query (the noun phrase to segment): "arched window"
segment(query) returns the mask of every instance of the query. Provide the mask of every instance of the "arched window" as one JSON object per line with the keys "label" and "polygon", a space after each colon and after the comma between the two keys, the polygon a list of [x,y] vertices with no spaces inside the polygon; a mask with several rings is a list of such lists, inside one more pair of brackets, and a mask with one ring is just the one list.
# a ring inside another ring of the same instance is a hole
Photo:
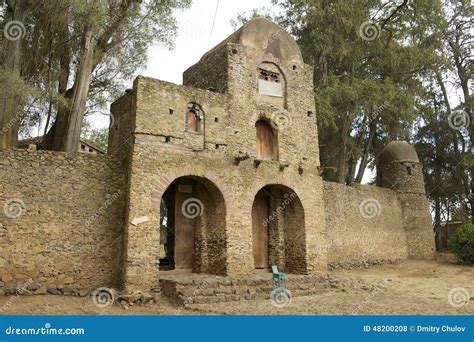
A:
{"label": "arched window", "polygon": [[202,133],[202,129],[204,117],[203,111],[199,105],[194,103],[189,103],[187,107],[186,120],[186,130],[197,133]]}
{"label": "arched window", "polygon": [[265,120],[260,120],[255,123],[257,138],[257,156],[261,159],[267,159],[278,160],[278,143],[277,130],[273,129],[269,122]]}

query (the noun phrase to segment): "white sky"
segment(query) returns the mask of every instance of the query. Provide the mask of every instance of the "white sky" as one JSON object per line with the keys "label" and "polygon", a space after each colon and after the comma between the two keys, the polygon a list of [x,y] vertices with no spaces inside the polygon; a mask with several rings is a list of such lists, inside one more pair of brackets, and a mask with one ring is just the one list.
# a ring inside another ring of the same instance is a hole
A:
{"label": "white sky", "polygon": [[200,59],[203,54],[229,36],[234,31],[230,23],[231,19],[236,19],[239,13],[250,11],[255,8],[266,7],[272,7],[270,0],[220,0],[215,21],[214,29],[211,34],[213,20],[218,0],[193,0],[191,9],[177,12],[176,15],[179,31],[175,41],[175,48],[172,52],[166,48],[155,45],[149,50],[149,62],[147,68],[140,74],[179,84],[182,84],[182,74],[186,69],[194,64]]}

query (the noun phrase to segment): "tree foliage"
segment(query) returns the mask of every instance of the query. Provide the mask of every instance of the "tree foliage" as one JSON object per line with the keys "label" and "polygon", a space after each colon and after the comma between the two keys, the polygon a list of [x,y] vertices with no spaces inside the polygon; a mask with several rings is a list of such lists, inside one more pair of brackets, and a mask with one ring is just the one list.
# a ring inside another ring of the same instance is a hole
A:
{"label": "tree foliage", "polygon": [[448,247],[457,257],[460,261],[466,264],[474,265],[474,224],[465,224],[457,229],[455,233],[448,241]]}
{"label": "tree foliage", "polygon": [[[13,4],[27,4],[21,21],[26,29],[23,39],[19,40],[21,51],[17,56],[18,71],[13,76],[20,76],[27,88],[21,95],[27,100],[22,104],[17,101],[14,114],[22,123],[23,132],[34,126],[45,126],[45,139],[43,147],[49,149],[74,151],[76,145],[70,138],[79,139],[84,117],[91,113],[105,110],[105,106],[122,91],[124,82],[129,82],[139,68],[145,64],[147,56],[147,49],[154,41],[171,47],[176,28],[174,10],[188,7],[191,0],[169,0],[165,1],[139,0],[56,0],[37,1],[7,1],[3,9],[2,28],[12,20],[12,16],[7,14],[12,11]],[[4,148],[16,143],[14,139],[9,138],[17,136],[18,127],[13,127],[9,131]],[[1,46],[3,56],[13,53],[9,40],[3,40]],[[3,74],[12,73],[11,68],[4,62],[1,66]],[[4,125],[5,110],[0,106],[0,122]],[[10,88],[10,83],[4,83],[4,88]]]}
{"label": "tree foliage", "polygon": [[[388,142],[394,140],[406,140],[414,144],[423,163],[428,196],[432,203],[435,226],[454,218],[462,220],[474,219],[474,179],[473,152],[474,122],[466,123],[472,116],[473,98],[472,93],[472,35],[469,29],[473,19],[473,6],[469,1],[427,0],[412,1],[358,0],[353,1],[333,0],[273,0],[282,13],[270,13],[273,19],[285,27],[297,40],[306,63],[314,66],[314,84],[319,134],[320,156],[324,179],[344,183],[361,182],[365,171],[376,167],[377,156]],[[247,15],[239,14],[238,21],[242,23],[254,16],[269,16],[267,9],[258,9]],[[453,128],[455,121],[465,124]]]}

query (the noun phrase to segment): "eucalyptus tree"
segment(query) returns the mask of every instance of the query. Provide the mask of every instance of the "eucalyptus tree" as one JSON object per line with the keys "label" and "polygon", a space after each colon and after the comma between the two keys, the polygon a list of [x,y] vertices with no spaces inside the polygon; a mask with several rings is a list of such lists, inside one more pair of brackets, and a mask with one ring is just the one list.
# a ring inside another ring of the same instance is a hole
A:
{"label": "eucalyptus tree", "polygon": [[[129,82],[137,69],[146,63],[148,46],[155,42],[171,47],[176,31],[175,10],[188,8],[191,0],[46,0],[32,2],[22,22],[27,29],[22,41],[23,49],[20,56],[28,63],[22,63],[20,80],[24,82],[28,88],[28,104],[17,109],[24,112],[26,121],[35,121],[34,117],[43,118],[46,132],[42,148],[72,152],[76,151],[85,115],[89,112],[101,110],[112,97],[117,95],[125,80]],[[10,19],[5,15],[2,25],[7,25]],[[13,128],[9,134],[16,137],[17,133]],[[2,51],[10,49],[2,43]]]}

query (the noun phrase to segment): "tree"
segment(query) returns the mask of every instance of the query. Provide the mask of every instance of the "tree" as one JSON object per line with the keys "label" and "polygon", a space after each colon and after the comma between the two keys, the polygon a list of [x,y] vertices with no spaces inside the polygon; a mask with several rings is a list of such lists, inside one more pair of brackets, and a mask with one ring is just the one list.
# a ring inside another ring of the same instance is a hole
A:
{"label": "tree", "polygon": [[[451,69],[455,75],[455,84],[461,89],[462,95],[462,101],[455,114],[452,112],[441,72],[437,73],[437,79],[443,92],[444,100],[447,105],[448,115],[448,119],[451,123],[451,127],[457,130],[466,129],[470,138],[471,150],[474,145],[474,119],[473,115],[474,97],[468,83],[472,83],[474,67],[472,60],[472,23],[474,11],[474,7],[470,1],[464,0],[453,2],[445,1],[444,13],[444,20],[438,27],[443,36],[444,47],[453,60],[453,66]],[[472,156],[467,160],[470,173],[470,193],[466,197],[470,203],[472,224],[474,221],[474,158]]]}
{"label": "tree", "polygon": [[26,93],[29,103],[36,103],[36,106],[27,106],[27,122],[34,122],[30,118],[36,117],[45,124],[47,132],[42,147],[48,149],[75,152],[84,117],[90,112],[99,110],[118,93],[125,80],[128,82],[138,68],[144,64],[148,46],[155,41],[171,46],[176,30],[176,26],[173,14],[173,10],[189,7],[190,0],[149,1],[129,0],[48,0],[34,3],[24,20],[29,32],[23,41],[24,49],[22,55],[27,64],[23,66],[21,75],[22,81],[40,91]]}
{"label": "tree", "polygon": [[22,58],[22,37],[25,33],[25,28],[23,24],[29,2],[24,0],[7,0],[6,4],[5,19],[3,27],[3,35],[5,36],[4,45],[2,52],[4,59],[0,72],[0,81],[3,89],[7,90],[0,100],[0,148],[8,148],[16,143],[17,138],[14,132],[18,130],[20,118],[18,117],[17,110],[20,103],[21,93],[17,92],[15,85],[22,84],[20,77]]}
{"label": "tree", "polygon": [[91,144],[103,150],[103,151],[107,151],[108,143],[108,128],[94,128],[90,123],[86,123],[83,128],[81,138]]}
{"label": "tree", "polygon": [[[325,170],[323,178],[343,183],[360,182],[369,163],[375,161],[375,157],[389,140],[411,138],[410,128],[417,115],[416,106],[418,99],[424,95],[421,77],[429,69],[438,62],[437,56],[434,52],[440,43],[432,34],[419,34],[429,31],[439,12],[432,10],[440,3],[426,1],[412,2],[359,1],[319,0],[309,2],[302,0],[277,1],[285,10],[285,15],[279,19],[297,39],[306,62],[315,66],[314,79],[322,166]],[[356,164],[361,164],[356,174]]]}

